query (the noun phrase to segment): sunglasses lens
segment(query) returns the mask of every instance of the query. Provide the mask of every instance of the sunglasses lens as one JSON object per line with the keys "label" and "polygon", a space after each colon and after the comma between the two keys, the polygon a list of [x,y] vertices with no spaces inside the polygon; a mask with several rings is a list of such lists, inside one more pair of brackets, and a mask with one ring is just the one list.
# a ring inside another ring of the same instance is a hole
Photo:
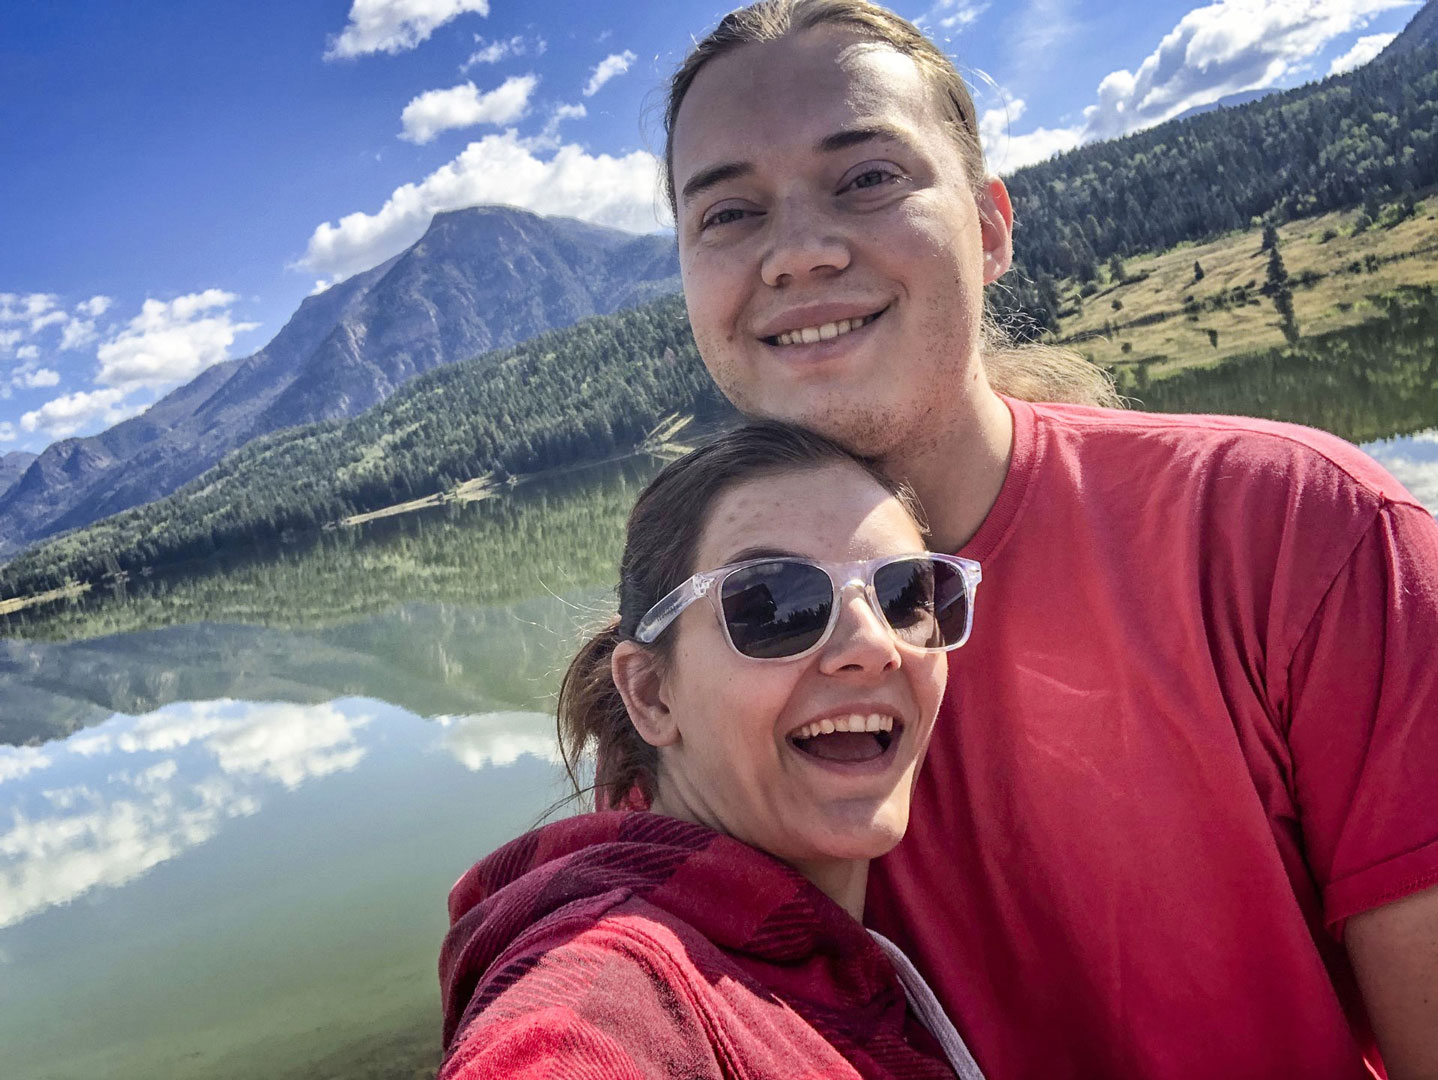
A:
{"label": "sunglasses lens", "polygon": [[812,647],[822,636],[829,622],[833,601],[833,586],[826,572],[818,566],[801,562],[776,560],[756,564],[731,573],[723,582],[721,601],[728,633],[737,651],[752,658],[779,658],[797,655]]}
{"label": "sunglasses lens", "polygon": [[873,579],[874,589],[885,617],[898,638],[911,645],[923,648],[941,648],[962,640],[968,619],[968,599],[964,579],[959,568],[943,561],[926,557],[898,559],[877,568]]}

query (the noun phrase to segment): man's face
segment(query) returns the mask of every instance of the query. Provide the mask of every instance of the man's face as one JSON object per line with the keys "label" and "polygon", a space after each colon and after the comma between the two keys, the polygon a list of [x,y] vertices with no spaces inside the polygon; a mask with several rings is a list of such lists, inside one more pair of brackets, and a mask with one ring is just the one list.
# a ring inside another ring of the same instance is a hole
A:
{"label": "man's face", "polygon": [[984,284],[1006,270],[1009,257],[1007,201],[997,180],[978,199],[928,86],[911,60],[887,46],[866,42],[839,28],[818,28],[771,43],[741,47],[703,67],[685,99],[675,124],[673,156],[681,266],[690,319],[701,355],[719,386],[740,409],[751,414],[794,420],[877,457],[917,452],[947,425],[963,422],[966,406],[983,386],[977,358]]}

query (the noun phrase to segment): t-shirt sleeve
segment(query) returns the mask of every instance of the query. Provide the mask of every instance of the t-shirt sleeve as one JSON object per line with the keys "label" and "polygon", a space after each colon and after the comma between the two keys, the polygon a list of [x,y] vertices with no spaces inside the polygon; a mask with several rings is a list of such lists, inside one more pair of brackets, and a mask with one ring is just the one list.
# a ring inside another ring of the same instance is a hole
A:
{"label": "t-shirt sleeve", "polygon": [[1348,917],[1438,884],[1438,525],[1429,513],[1411,504],[1385,502],[1331,584],[1295,650],[1289,669],[1289,747],[1305,855],[1322,893],[1324,924],[1338,938]]}

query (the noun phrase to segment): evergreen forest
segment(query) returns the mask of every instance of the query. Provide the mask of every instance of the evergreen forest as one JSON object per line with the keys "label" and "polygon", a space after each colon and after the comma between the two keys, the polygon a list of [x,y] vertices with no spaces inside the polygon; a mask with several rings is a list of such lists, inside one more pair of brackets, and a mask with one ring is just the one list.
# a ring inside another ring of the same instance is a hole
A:
{"label": "evergreen forest", "polygon": [[[357,514],[451,490],[472,478],[506,479],[631,452],[663,418],[681,411],[712,420],[729,412],[698,359],[680,297],[669,297],[429,372],[362,416],[286,430],[254,441],[167,498],[41,543],[0,568],[0,597],[28,596],[74,581],[98,581],[307,532]],[[998,315],[1020,337],[1039,337],[1055,328],[1060,284],[1123,272],[1123,257],[1338,208],[1362,207],[1374,224],[1438,182],[1438,44],[1378,59],[1349,73],[1234,108],[1222,108],[1110,142],[1084,147],[1016,173],[1008,180],[1020,221],[1015,241],[1023,262],[990,299]]]}

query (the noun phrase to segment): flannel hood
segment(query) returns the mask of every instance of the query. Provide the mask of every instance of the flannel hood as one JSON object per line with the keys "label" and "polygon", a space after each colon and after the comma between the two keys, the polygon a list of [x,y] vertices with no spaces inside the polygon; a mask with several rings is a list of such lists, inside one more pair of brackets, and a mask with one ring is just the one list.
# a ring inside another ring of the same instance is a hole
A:
{"label": "flannel hood", "polygon": [[[440,959],[446,1053],[455,1057],[482,1027],[556,1008],[603,1029],[623,1047],[656,1039],[655,1031],[683,1029],[675,1015],[693,1015],[710,1045],[688,1051],[727,1062],[716,1076],[819,1075],[800,1060],[811,1050],[824,1076],[953,1077],[929,1038],[909,1018],[902,987],[889,961],[860,924],[793,869],[763,852],[701,826],[646,812],[617,811],[583,815],[542,827],[504,846],[473,867],[453,888],[449,902],[451,925]],[[658,981],[662,999],[679,1001],[647,1016],[641,1004]],[[856,1071],[832,1071],[819,1060],[837,1051]],[[629,1005],[628,1015],[615,1017],[615,993]],[[640,961],[622,966],[609,962],[617,952]],[[683,1075],[711,1075],[692,1061]]]}

